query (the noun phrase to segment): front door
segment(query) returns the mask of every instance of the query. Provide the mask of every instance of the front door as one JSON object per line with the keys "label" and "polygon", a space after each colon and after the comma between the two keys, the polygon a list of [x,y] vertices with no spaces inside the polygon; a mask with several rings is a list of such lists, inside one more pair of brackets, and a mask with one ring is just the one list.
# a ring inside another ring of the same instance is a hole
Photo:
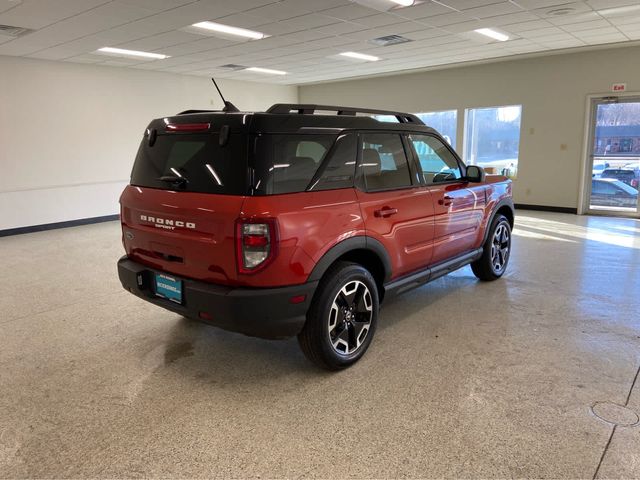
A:
{"label": "front door", "polygon": [[460,162],[448,146],[435,136],[423,134],[411,134],[410,139],[427,189],[430,193],[435,208],[434,236],[432,264],[436,264],[466,252],[476,247],[477,241],[486,203],[484,185],[473,185],[463,178]]}
{"label": "front door", "polygon": [[593,100],[591,106],[589,151],[585,190],[587,194],[587,210],[590,213],[624,215],[637,217],[640,212],[638,190],[640,186],[640,97],[608,97]]}
{"label": "front door", "polygon": [[390,255],[395,278],[426,267],[431,262],[433,243],[434,222],[433,218],[434,212],[430,192],[420,185],[408,161],[408,156],[399,133],[363,133],[360,135],[359,170],[360,187],[357,192],[368,236],[376,239],[382,243]]}

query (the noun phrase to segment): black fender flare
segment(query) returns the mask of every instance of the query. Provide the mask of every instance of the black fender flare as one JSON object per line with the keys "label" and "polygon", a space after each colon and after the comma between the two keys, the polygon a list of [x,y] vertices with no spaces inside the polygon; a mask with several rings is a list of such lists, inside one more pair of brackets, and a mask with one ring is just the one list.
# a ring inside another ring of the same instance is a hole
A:
{"label": "black fender flare", "polygon": [[384,269],[384,278],[383,283],[388,282],[391,277],[392,271],[390,256],[381,242],[373,238],[366,236],[360,235],[346,239],[330,248],[321,258],[316,264],[307,280],[308,282],[320,280],[332,264],[339,258],[350,251],[359,250],[366,250],[375,254],[380,260]]}
{"label": "black fender flare", "polygon": [[515,209],[514,204],[512,198],[507,197],[502,199],[494,206],[493,211],[489,220],[485,231],[483,240],[482,245],[486,243],[489,233],[490,227],[494,220],[498,210],[505,206],[507,206],[511,210],[514,220],[515,218]]}

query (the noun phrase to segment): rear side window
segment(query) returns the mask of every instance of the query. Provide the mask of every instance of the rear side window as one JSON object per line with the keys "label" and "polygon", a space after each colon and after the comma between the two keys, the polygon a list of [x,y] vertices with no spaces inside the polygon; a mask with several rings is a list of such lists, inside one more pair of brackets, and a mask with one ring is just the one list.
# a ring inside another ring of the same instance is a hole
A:
{"label": "rear side window", "polygon": [[316,191],[349,188],[353,188],[357,154],[357,142],[355,134],[345,134],[339,136],[336,142],[328,154],[317,181],[308,189]]}
{"label": "rear side window", "polygon": [[[142,141],[135,161],[131,177],[131,184],[137,186],[171,190],[175,189],[194,192],[241,195],[247,193],[247,164],[245,150],[245,136],[238,134],[231,134],[226,146],[220,147],[218,133],[198,134],[175,134],[159,135],[151,147],[146,136]],[[171,183],[170,178],[184,179],[176,183]],[[166,181],[160,179],[164,177]]]}
{"label": "rear side window", "polygon": [[254,169],[253,189],[256,195],[269,195],[302,192],[306,190],[336,139],[337,135],[290,135],[265,134],[256,136],[253,141],[252,165]]}
{"label": "rear side window", "polygon": [[399,134],[387,134],[367,133],[361,135],[362,147],[362,160],[360,166],[363,170],[366,186],[369,191],[403,188],[411,186],[411,176],[405,150]]}

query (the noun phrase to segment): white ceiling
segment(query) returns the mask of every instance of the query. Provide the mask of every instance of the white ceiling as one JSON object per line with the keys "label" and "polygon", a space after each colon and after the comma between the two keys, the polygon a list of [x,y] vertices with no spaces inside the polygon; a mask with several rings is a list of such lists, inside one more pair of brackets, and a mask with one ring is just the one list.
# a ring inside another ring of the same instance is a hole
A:
{"label": "white ceiling", "polygon": [[[30,28],[36,31],[17,38],[0,34],[0,54],[44,59],[156,70],[177,73],[287,84],[299,84],[475,61],[522,54],[640,40],[640,0],[590,0],[578,1],[556,0],[428,0],[411,7],[388,10],[396,4],[386,0],[0,0],[0,24]],[[192,24],[206,20],[257,30],[271,36],[261,40],[247,41],[197,34],[187,28]],[[129,59],[96,54],[94,50],[105,46],[162,53],[171,57],[163,60]],[[245,71],[229,71],[218,67],[229,63],[288,71],[284,77]],[[401,35],[414,41],[394,46],[380,47],[367,43],[370,39],[391,34]],[[471,31],[485,27],[498,29],[513,38],[505,42],[492,41]],[[355,51],[381,57],[379,62],[363,62],[335,56],[343,51]],[[572,9],[563,15],[549,13],[558,8]]]}

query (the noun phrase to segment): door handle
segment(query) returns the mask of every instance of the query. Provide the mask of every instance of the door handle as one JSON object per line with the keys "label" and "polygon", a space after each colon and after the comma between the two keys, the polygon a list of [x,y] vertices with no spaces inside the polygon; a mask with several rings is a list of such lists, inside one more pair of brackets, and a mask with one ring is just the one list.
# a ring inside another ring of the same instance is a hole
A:
{"label": "door handle", "polygon": [[443,198],[438,200],[438,203],[441,205],[445,206],[449,206],[452,204],[453,198],[447,195],[446,194]]}
{"label": "door handle", "polygon": [[374,216],[377,217],[385,218],[395,214],[398,213],[398,209],[394,208],[386,207],[381,208],[383,209],[375,210],[374,212]]}

